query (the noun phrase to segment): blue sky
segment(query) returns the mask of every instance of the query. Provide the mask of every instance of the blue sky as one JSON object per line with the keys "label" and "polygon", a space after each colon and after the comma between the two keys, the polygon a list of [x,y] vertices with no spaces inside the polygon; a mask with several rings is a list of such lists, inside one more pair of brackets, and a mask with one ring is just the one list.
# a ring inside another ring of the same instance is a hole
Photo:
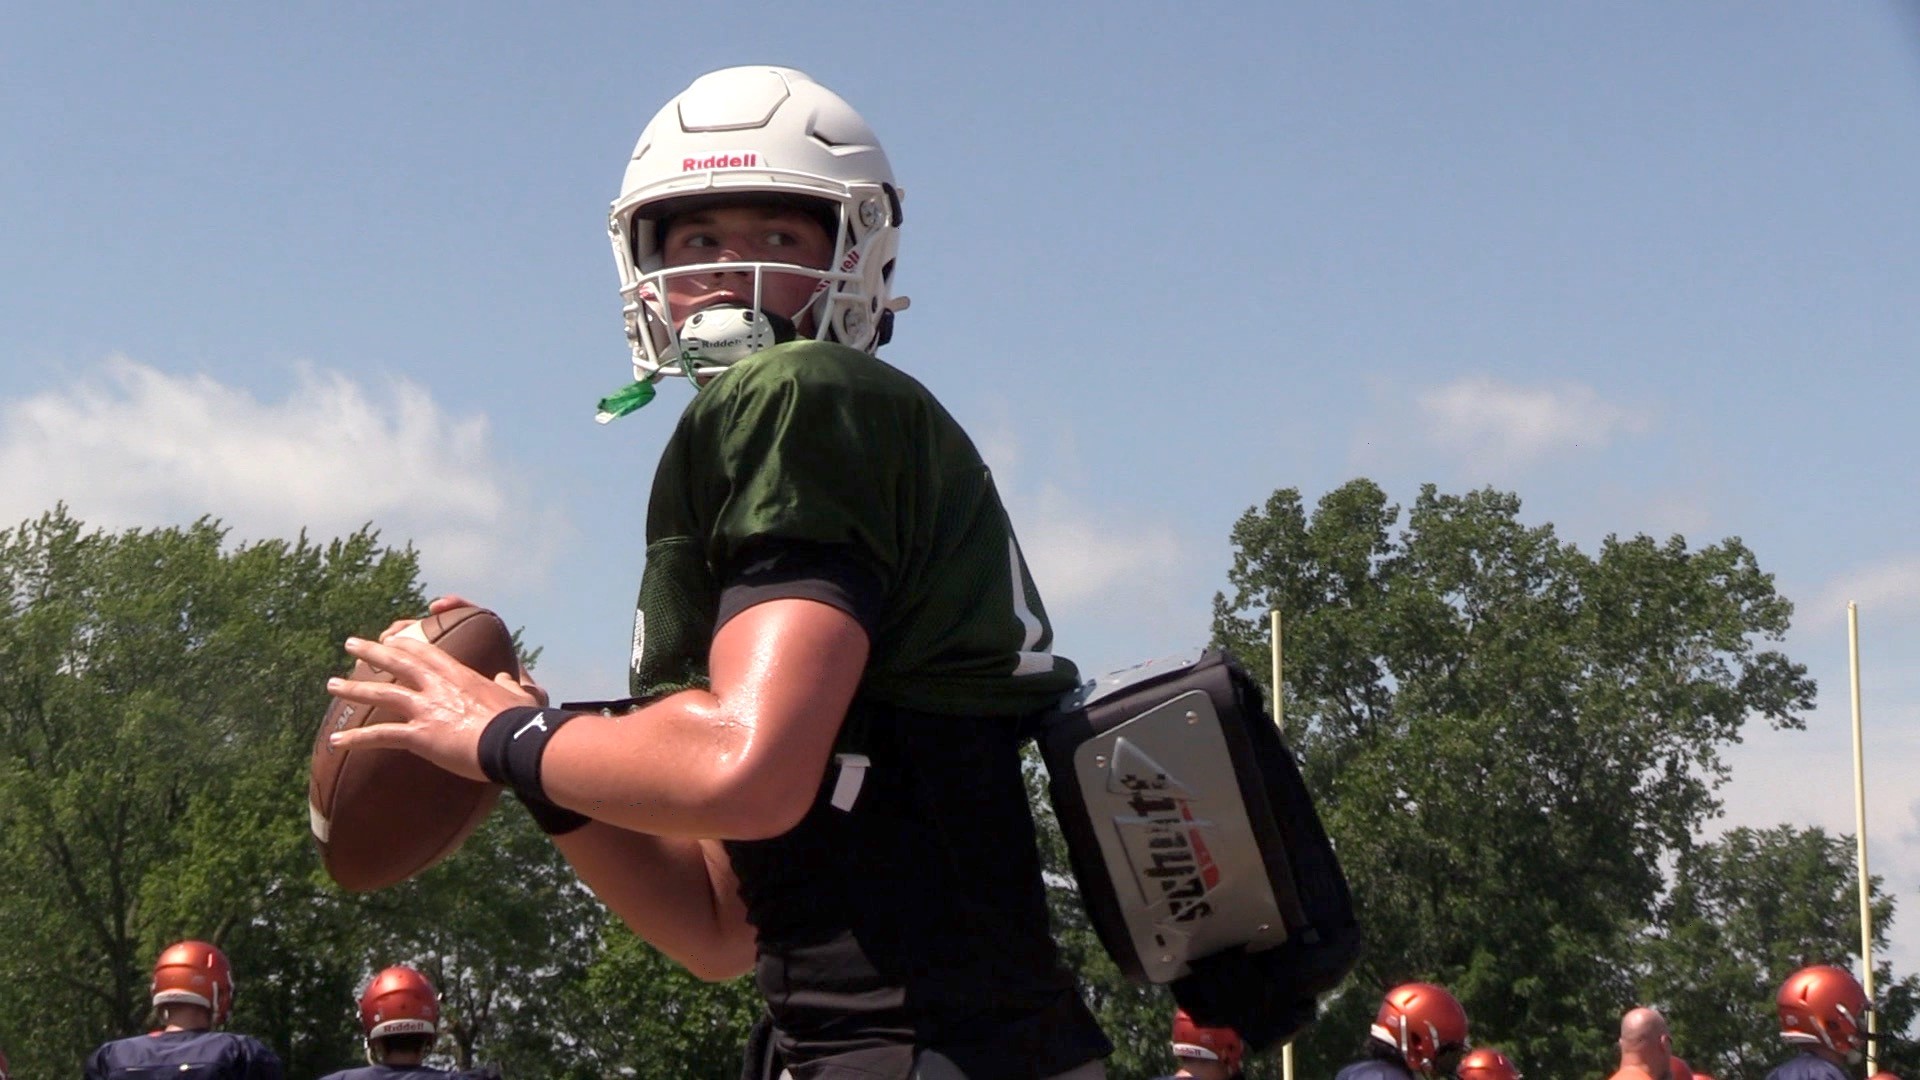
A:
{"label": "blue sky", "polygon": [[885,355],[941,394],[993,462],[1068,654],[1097,671],[1200,644],[1228,563],[1232,521],[1279,486],[1317,496],[1361,475],[1409,503],[1422,482],[1518,491],[1527,516],[1591,550],[1608,533],[1744,539],[1799,609],[1786,647],[1821,683],[1807,733],[1750,730],[1724,795],[1727,823],[1853,826],[1845,603],[1861,604],[1872,863],[1902,901],[1893,954],[1907,972],[1920,962],[1920,548],[1913,420],[1920,397],[1920,5],[1892,0],[1852,4],[1180,5],[1116,1],[1070,13],[1024,5],[566,4],[15,5],[0,11],[0,519],[16,523],[63,499],[88,523],[117,529],[219,515],[239,538],[345,532],[366,521],[422,548],[430,587],[491,603],[546,649],[541,675],[564,696],[612,696],[623,685],[645,492],[679,394],[605,429],[591,423],[594,401],[629,377],[603,218],[635,136],[655,110],[702,71],[744,62],[798,66],[850,99],[879,132],[907,194],[899,286],[914,299]]}

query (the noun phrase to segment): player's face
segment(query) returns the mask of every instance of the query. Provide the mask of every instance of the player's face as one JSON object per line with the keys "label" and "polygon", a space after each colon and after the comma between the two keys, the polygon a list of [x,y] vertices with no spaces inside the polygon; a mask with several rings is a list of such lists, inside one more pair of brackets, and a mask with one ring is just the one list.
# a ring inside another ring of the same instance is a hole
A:
{"label": "player's face", "polygon": [[1192,1078],[1192,1080],[1228,1080],[1229,1076],[1225,1065],[1221,1062],[1195,1058],[1176,1058],[1179,1068],[1173,1076],[1180,1078]]}
{"label": "player's face", "polygon": [[[785,207],[751,206],[705,208],[670,219],[662,237],[662,257],[666,268],[710,263],[786,263],[824,270],[833,255],[833,241],[817,219],[804,211]],[[668,302],[677,324],[695,312],[716,305],[753,305],[755,275],[750,271],[717,271],[710,273],[674,276],[667,279]],[[773,272],[762,275],[760,309],[795,320],[800,335],[812,335],[811,313],[801,314],[820,285],[818,278]]]}

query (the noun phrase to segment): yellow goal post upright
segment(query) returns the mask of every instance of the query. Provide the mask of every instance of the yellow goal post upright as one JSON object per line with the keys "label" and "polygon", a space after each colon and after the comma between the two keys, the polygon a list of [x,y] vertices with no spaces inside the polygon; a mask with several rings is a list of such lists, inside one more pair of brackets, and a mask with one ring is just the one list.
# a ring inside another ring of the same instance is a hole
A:
{"label": "yellow goal post upright", "polygon": [[[1851,703],[1858,884],[1862,967],[1862,987],[1870,1004],[1874,1001],[1874,978],[1865,795],[1858,615],[1857,604],[1849,600],[1847,607],[1849,639],[1849,662],[1851,682]],[[1867,1017],[1866,1072],[1869,1077],[1878,1071],[1878,1052],[1875,1038],[1878,1028],[1878,1009],[1870,1007]]]}
{"label": "yellow goal post upright", "polygon": [[[1285,735],[1282,672],[1282,637],[1281,614],[1277,608],[1270,612],[1271,634],[1272,711],[1275,724],[1283,739]],[[1283,1080],[1294,1080],[1294,1064],[1293,1043],[1291,1039],[1282,1045],[1281,1055]]]}

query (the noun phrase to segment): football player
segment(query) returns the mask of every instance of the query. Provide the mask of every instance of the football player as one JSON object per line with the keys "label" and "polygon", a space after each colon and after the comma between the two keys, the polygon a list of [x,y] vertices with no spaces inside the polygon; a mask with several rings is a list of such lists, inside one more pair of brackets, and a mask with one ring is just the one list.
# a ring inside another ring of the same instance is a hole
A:
{"label": "football player", "polygon": [[499,1073],[492,1069],[455,1073],[429,1067],[424,1064],[438,1037],[440,1016],[439,1000],[434,986],[422,973],[399,964],[377,972],[359,998],[358,1009],[369,1065],[331,1073],[321,1080],[392,1080],[404,1077],[442,1077],[451,1079],[497,1080]]}
{"label": "football player", "polygon": [[1458,1080],[1521,1080],[1522,1075],[1508,1056],[1494,1048],[1483,1047],[1473,1049],[1464,1056],[1455,1074]]}
{"label": "football player", "polygon": [[85,1066],[85,1080],[129,1080],[164,1075],[182,1080],[282,1080],[282,1063],[272,1050],[251,1036],[214,1030],[227,1022],[233,1001],[233,980],[228,960],[220,948],[191,939],[167,947],[157,958],[151,984],[151,1002],[157,1012],[160,1028],[149,1033],[109,1042],[96,1049]]}
{"label": "football player", "polygon": [[1468,1019],[1463,1007],[1450,992],[1432,983],[1414,982],[1397,986],[1387,992],[1369,1032],[1362,1059],[1348,1065],[1337,1074],[1336,1080],[1433,1080],[1454,1075],[1468,1047]]}
{"label": "football player", "polygon": [[1239,1034],[1230,1027],[1202,1027],[1183,1009],[1176,1009],[1171,1036],[1171,1051],[1177,1062],[1177,1071],[1164,1080],[1240,1080],[1246,1074],[1241,1070],[1246,1046]]}
{"label": "football player", "polygon": [[1861,984],[1846,969],[1828,965],[1814,965],[1797,970],[1784,981],[1775,996],[1782,1038],[1800,1052],[1771,1071],[1767,1080],[1848,1080],[1848,1065],[1859,1062],[1865,1047],[1869,1003]]}
{"label": "football player", "polygon": [[398,676],[393,683],[333,681],[336,696],[396,710],[406,721],[341,733],[335,745],[405,748],[459,774],[510,784],[589,886],[637,932],[699,977],[724,980],[752,970],[768,1005],[770,1057],[806,1077],[1099,1078],[1110,1049],[1052,941],[1019,752],[1027,722],[1078,683],[1075,665],[1052,652],[1052,628],[990,473],[967,434],[923,385],[875,356],[906,302],[892,293],[903,193],[871,128],[844,100],[798,70],[759,65],[703,75],[653,117],[633,151],[609,221],[635,382],[601,402],[602,420],[637,409],[670,379],[689,389],[651,486],[630,675],[637,706],[583,712],[543,708],[539,689],[477,677],[428,644],[401,637],[349,641],[348,652]]}

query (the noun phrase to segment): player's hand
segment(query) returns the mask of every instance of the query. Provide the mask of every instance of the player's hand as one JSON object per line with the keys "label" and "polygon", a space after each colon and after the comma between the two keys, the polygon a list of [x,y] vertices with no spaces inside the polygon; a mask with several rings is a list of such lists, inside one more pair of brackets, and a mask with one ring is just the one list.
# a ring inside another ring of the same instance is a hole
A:
{"label": "player's hand", "polygon": [[[479,606],[457,595],[450,594],[432,599],[429,604],[428,615],[438,614],[455,608],[469,606]],[[378,635],[377,640],[385,643],[392,636],[418,624],[425,616],[412,618],[397,619]]]}
{"label": "player's hand", "polygon": [[508,707],[543,704],[544,691],[534,694],[505,672],[489,680],[433,645],[414,637],[394,637],[384,642],[351,637],[345,644],[348,654],[392,675],[392,683],[332,677],[326,686],[333,697],[387,710],[402,718],[401,722],[377,724],[332,734],[330,743],[338,749],[387,748],[409,751],[448,771],[473,780],[487,780],[478,763],[478,741],[489,720]]}
{"label": "player's hand", "polygon": [[[535,703],[543,708],[552,701],[549,692],[537,682],[522,663],[515,678],[520,688],[535,699]],[[442,613],[459,607],[480,606],[456,594],[449,594],[434,599],[429,603],[428,616]],[[418,625],[426,616],[396,620],[378,635],[377,641],[386,643],[396,635]]]}

